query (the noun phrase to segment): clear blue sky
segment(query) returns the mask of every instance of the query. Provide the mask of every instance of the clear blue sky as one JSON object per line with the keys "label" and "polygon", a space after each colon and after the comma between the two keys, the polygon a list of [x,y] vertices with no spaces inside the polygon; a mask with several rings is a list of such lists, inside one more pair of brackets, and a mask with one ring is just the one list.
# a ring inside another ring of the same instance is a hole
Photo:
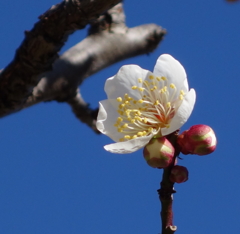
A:
{"label": "clear blue sky", "polygon": [[[106,234],[156,234],[160,232],[160,205],[156,191],[159,187],[162,171],[148,167],[143,158],[141,151],[127,155],[115,155],[104,151],[102,146],[111,142],[108,137],[95,134],[75,118],[68,105],[53,102],[40,104],[0,120],[0,233],[7,234],[76,234],[80,233],[87,234],[101,233]],[[215,233],[222,234],[239,232],[240,189],[238,185],[240,172],[239,137],[240,128],[239,124],[240,50],[240,3],[229,4],[222,0],[217,1],[167,0],[125,0],[125,7],[128,27],[149,23],[156,23],[167,29],[168,33],[160,47],[152,54],[130,59],[108,68],[85,81],[81,88],[84,99],[94,107],[98,107],[98,101],[106,98],[103,88],[106,79],[115,74],[122,65],[132,63],[137,64],[146,69],[152,70],[158,56],[163,53],[169,53],[181,62],[186,69],[190,86],[197,91],[197,102],[190,120],[182,127],[183,131],[195,124],[208,124],[215,130],[218,138],[218,147],[214,153],[206,157],[192,156],[184,156],[179,164],[187,167],[190,174],[189,182],[175,186],[177,192],[174,196],[174,224],[178,226],[177,234],[192,234]],[[15,50],[20,44],[24,36],[23,31],[31,29],[40,14],[58,2],[54,0],[33,1],[27,0],[1,1],[0,16],[0,68],[4,67],[12,60]],[[83,38],[87,31],[83,30],[72,35],[63,50],[67,49]],[[90,91],[93,86],[97,91]]]}

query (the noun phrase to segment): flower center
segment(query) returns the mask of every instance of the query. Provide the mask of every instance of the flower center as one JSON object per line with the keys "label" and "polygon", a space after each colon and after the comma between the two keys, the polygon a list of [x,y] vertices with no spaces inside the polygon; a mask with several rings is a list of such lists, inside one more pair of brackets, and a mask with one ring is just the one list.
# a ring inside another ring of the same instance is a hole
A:
{"label": "flower center", "polygon": [[141,98],[137,100],[131,97],[127,93],[122,97],[118,97],[117,100],[119,103],[118,110],[119,116],[116,121],[114,125],[117,128],[118,132],[123,133],[124,137],[119,139],[119,141],[124,141],[152,134],[154,135],[161,134],[161,128],[169,128],[171,120],[174,116],[177,110],[181,104],[185,94],[182,90],[179,92],[174,84],[168,85],[167,77],[156,77],[153,75],[149,75],[146,80],[138,79],[139,86],[132,86],[131,88],[140,94]]}

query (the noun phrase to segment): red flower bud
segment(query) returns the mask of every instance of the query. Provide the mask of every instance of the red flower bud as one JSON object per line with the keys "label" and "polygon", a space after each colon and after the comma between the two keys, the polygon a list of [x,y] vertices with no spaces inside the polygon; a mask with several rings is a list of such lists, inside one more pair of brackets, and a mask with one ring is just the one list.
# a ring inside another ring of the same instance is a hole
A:
{"label": "red flower bud", "polygon": [[172,163],[175,151],[174,147],[172,145],[167,139],[166,137],[162,137],[160,138],[152,138],[149,142],[144,148],[143,153],[143,155],[149,166],[153,167],[154,168],[165,168],[169,166]]}
{"label": "red flower bud", "polygon": [[174,183],[176,182],[177,183],[182,183],[187,181],[188,179],[188,171],[186,167],[177,165],[173,167],[171,171],[170,177],[170,181]]}
{"label": "red flower bud", "polygon": [[177,142],[180,148],[180,151],[184,154],[189,154],[206,155],[211,153],[216,149],[217,141],[215,134],[211,127],[210,127],[206,125],[203,125],[199,124],[201,125],[196,125],[192,126],[189,130],[185,131],[180,135],[179,134]]}

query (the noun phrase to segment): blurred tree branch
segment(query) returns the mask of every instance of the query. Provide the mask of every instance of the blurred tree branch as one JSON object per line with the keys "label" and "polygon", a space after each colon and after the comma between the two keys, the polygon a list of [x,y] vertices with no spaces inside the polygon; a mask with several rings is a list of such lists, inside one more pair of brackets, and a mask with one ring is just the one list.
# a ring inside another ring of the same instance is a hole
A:
{"label": "blurred tree branch", "polygon": [[228,2],[236,2],[240,0],[238,0],[225,0]]}
{"label": "blurred tree branch", "polygon": [[[91,110],[81,96],[78,87],[84,79],[106,67],[124,59],[135,56],[148,53],[154,50],[162,39],[166,32],[161,27],[154,24],[143,25],[129,29],[125,24],[125,17],[121,3],[117,4],[120,0],[65,0],[50,9],[39,17],[40,20],[34,26],[32,30],[24,32],[26,36],[18,49],[13,60],[0,74],[0,116],[2,117],[43,101],[50,101],[54,100],[68,103],[78,118],[96,131],[95,124],[97,110]],[[58,53],[70,34],[79,29],[83,28],[88,24],[90,24],[89,34],[85,39],[71,48],[58,58]]]}

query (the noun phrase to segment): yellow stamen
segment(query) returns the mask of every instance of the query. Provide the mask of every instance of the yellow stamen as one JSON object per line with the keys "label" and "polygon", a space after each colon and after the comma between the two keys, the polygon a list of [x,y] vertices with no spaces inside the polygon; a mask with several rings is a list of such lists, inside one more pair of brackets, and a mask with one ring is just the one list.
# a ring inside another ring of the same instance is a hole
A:
{"label": "yellow stamen", "polygon": [[118,117],[117,120],[118,121],[120,122],[124,120],[120,117]]}
{"label": "yellow stamen", "polygon": [[149,129],[148,127],[148,132],[152,132],[153,130],[153,128],[151,126]]}
{"label": "yellow stamen", "polygon": [[181,95],[185,95],[185,93],[182,89],[180,92]]}
{"label": "yellow stamen", "polygon": [[123,130],[120,126],[117,130],[117,131],[121,133]]}
{"label": "yellow stamen", "polygon": [[117,100],[118,102],[122,102],[122,98],[120,97],[118,97]]}

